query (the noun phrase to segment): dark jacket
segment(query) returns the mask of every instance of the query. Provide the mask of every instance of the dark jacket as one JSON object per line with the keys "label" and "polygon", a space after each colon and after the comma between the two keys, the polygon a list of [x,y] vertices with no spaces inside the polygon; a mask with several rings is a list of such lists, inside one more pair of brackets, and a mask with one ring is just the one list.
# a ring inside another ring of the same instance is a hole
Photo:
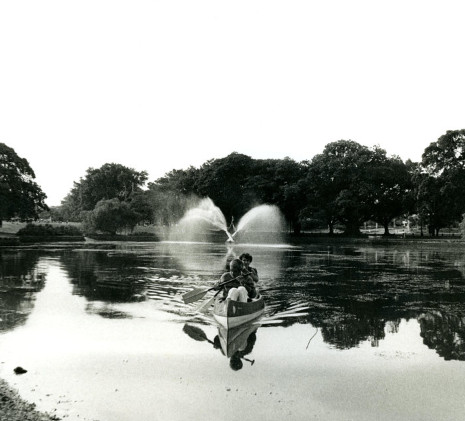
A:
{"label": "dark jacket", "polygon": [[[230,289],[233,288],[237,288],[240,286],[244,286],[248,293],[249,298],[254,298],[256,295],[255,285],[254,281],[250,275],[241,275],[235,280],[223,286],[223,297],[226,298]],[[226,272],[221,276],[220,283],[228,281],[235,277],[230,272]]]}

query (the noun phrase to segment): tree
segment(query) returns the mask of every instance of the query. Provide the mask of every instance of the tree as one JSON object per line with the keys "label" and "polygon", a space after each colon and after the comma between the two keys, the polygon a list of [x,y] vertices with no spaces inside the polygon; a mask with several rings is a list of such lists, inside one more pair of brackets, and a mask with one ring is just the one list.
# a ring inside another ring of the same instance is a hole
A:
{"label": "tree", "polygon": [[448,131],[445,134],[438,138],[438,141],[431,143],[425,150],[422,156],[422,164],[426,171],[430,174],[438,175],[445,171],[454,170],[465,170],[465,129],[460,130]]}
{"label": "tree", "polygon": [[3,143],[0,143],[0,227],[2,224],[2,220],[14,217],[18,217],[22,220],[37,219],[40,212],[49,209],[45,203],[46,195],[37,184],[34,180],[35,175],[27,160],[18,156],[14,150]]}
{"label": "tree", "polygon": [[[153,221],[158,224],[163,225],[171,225],[180,220],[186,211],[193,202],[193,198],[196,193],[196,189],[195,184],[198,178],[199,170],[191,166],[186,170],[173,170],[153,182],[148,184],[148,189],[145,193],[153,214]],[[199,200],[196,197],[195,203]]]}
{"label": "tree", "polygon": [[379,148],[374,148],[374,153],[373,158],[364,170],[362,189],[362,193],[371,206],[371,219],[381,224],[384,228],[384,235],[389,235],[389,223],[395,218],[407,212],[413,207],[409,200],[412,187],[411,175],[408,166],[398,157],[387,157],[385,151]]}
{"label": "tree", "polygon": [[149,224],[154,222],[154,212],[150,201],[149,196],[147,191],[141,191],[133,194],[129,203],[130,207],[138,216],[138,222],[150,223]]}
{"label": "tree", "polygon": [[307,162],[299,163],[287,157],[282,159],[255,160],[253,166],[252,173],[247,179],[244,188],[244,194],[250,208],[254,205],[262,204],[264,203],[277,205],[283,213],[287,221],[289,221],[293,230],[296,234],[300,233],[301,226],[300,219],[300,213],[306,203],[305,198],[304,186],[301,181],[304,176],[307,169]]}
{"label": "tree", "polygon": [[422,223],[428,224],[429,231],[431,235],[438,235],[440,229],[451,225],[461,220],[461,207],[457,206],[456,197],[459,187],[444,179],[443,176],[433,176],[425,172],[419,172],[414,175],[414,180],[418,212]]}
{"label": "tree", "polygon": [[389,234],[388,224],[394,218],[403,214],[409,210],[408,194],[411,189],[411,177],[408,168],[399,157],[387,157],[386,151],[376,146],[369,148],[352,141],[341,140],[327,145],[322,154],[316,155],[310,163],[305,183],[307,187],[307,205],[303,212],[307,216],[324,221],[328,225],[330,234],[334,233],[334,224],[339,223],[345,224],[345,234],[355,235],[360,234],[359,226],[368,220],[374,220],[384,226],[386,235]]}
{"label": "tree", "polygon": [[74,187],[62,203],[67,210],[67,212],[73,219],[80,218],[80,212],[93,210],[97,203],[102,200],[108,200],[116,198],[122,201],[130,201],[133,194],[141,190],[147,179],[147,173],[144,171],[139,172],[120,164],[108,163],[97,169],[89,168],[85,177],[74,183]]}
{"label": "tree", "polygon": [[246,194],[245,196],[247,179],[253,174],[253,158],[235,152],[222,159],[216,159],[208,161],[201,167],[195,185],[196,192],[202,197],[210,197],[213,201],[222,211],[227,221],[231,220],[232,216],[236,221],[252,207],[248,198]]}
{"label": "tree", "polygon": [[152,188],[154,190],[177,192],[180,194],[189,195],[196,191],[195,183],[199,175],[199,170],[191,166],[186,170],[173,170],[169,172],[162,177],[158,179],[153,183],[149,183],[149,188]]}
{"label": "tree", "polygon": [[[437,233],[439,229],[461,220],[461,216],[465,211],[465,193],[462,187],[465,183],[465,129],[460,130],[448,131],[435,142],[431,143],[425,150],[422,156],[422,169],[429,177],[422,177],[422,188],[420,188],[423,212],[427,216],[429,223],[433,225],[432,229]],[[435,181],[429,178],[437,179]]]}
{"label": "tree", "polygon": [[84,229],[88,232],[95,232],[100,231],[114,235],[121,230],[127,230],[132,231],[137,224],[140,216],[133,210],[132,210],[128,202],[121,201],[116,198],[108,200],[103,200],[99,201],[93,210],[85,212],[84,223]]}
{"label": "tree", "polygon": [[368,148],[353,141],[341,140],[326,145],[322,154],[317,155],[311,160],[306,180],[308,205],[307,214],[312,210],[323,218],[329,227],[329,232],[333,233],[334,225],[339,222],[345,225],[345,233],[352,235],[360,234],[359,226],[370,217],[369,202],[364,194],[363,178],[364,170],[373,157],[373,152]]}

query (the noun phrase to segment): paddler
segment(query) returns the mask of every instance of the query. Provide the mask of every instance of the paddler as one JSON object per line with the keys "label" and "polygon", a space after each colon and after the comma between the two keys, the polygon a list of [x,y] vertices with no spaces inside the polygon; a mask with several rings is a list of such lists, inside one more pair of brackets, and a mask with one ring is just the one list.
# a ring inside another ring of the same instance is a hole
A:
{"label": "paddler", "polygon": [[229,298],[234,301],[247,302],[249,298],[254,298],[256,295],[255,284],[254,280],[250,274],[249,271],[245,270],[243,262],[239,259],[233,259],[230,263],[230,270],[222,275],[219,284],[226,282],[232,280],[232,281],[223,286],[220,286],[214,289],[223,288],[223,298]]}

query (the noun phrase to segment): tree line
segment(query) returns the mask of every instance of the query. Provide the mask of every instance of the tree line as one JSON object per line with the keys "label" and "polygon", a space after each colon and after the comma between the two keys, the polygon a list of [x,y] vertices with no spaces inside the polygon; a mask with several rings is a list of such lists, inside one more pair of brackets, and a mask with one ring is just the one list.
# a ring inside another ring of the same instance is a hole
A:
{"label": "tree line", "polygon": [[[393,219],[415,217],[421,227],[428,230],[431,235],[438,235],[441,229],[460,223],[465,210],[465,130],[448,131],[424,150],[421,162],[403,161],[399,156],[388,156],[380,146],[367,147],[350,140],[341,140],[327,144],[322,152],[307,161],[297,162],[287,157],[283,159],[254,159],[249,156],[235,152],[223,158],[209,160],[198,168],[176,169],[149,183],[147,171],[137,171],[119,164],[108,163],[97,169],[89,168],[84,177],[77,181],[60,206],[51,210],[53,219],[82,222],[86,230],[113,233],[132,229],[140,223],[167,225],[175,224],[196,199],[210,197],[223,212],[227,221],[237,220],[254,206],[264,203],[278,205],[294,233],[299,234],[303,228],[324,226],[332,234],[336,227],[342,227],[347,235],[358,235],[364,222],[373,221],[384,227],[385,234],[389,234],[389,224]],[[6,145],[0,143],[0,168],[2,172],[0,180],[0,220],[17,215],[22,218],[37,217],[39,212],[45,210],[44,195],[33,181],[33,174],[21,158],[14,158]],[[12,194],[4,186],[9,183],[18,185],[18,178],[33,187]],[[11,166],[16,167],[16,174],[7,171]],[[23,197],[35,197],[35,201],[24,201]],[[26,178],[18,177],[22,170]],[[6,150],[10,155],[1,154]]]}

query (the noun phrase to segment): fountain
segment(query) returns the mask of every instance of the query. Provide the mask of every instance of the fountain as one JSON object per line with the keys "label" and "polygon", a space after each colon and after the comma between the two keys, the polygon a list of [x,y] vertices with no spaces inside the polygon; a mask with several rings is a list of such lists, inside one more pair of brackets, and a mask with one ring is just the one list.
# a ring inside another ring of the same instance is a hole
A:
{"label": "fountain", "polygon": [[221,211],[213,202],[210,198],[203,198],[195,208],[189,209],[175,227],[171,230],[170,239],[187,241],[204,240],[210,231],[224,231],[227,236],[229,241],[234,241],[227,227],[225,217]]}
{"label": "fountain", "polygon": [[233,239],[243,242],[252,242],[281,243],[283,239],[283,235],[285,228],[285,221],[281,212],[277,206],[264,204],[253,208],[243,215],[238,224],[236,230],[232,235]]}
{"label": "fountain", "polygon": [[236,241],[245,242],[281,242],[285,226],[284,219],[278,207],[273,205],[260,205],[253,208],[246,213],[240,220],[234,233],[230,233],[224,216],[222,212],[213,202],[210,198],[204,198],[198,203],[196,207],[189,209],[171,232],[170,240],[197,241],[209,241],[214,232],[224,231],[227,237],[226,241],[231,243]]}

